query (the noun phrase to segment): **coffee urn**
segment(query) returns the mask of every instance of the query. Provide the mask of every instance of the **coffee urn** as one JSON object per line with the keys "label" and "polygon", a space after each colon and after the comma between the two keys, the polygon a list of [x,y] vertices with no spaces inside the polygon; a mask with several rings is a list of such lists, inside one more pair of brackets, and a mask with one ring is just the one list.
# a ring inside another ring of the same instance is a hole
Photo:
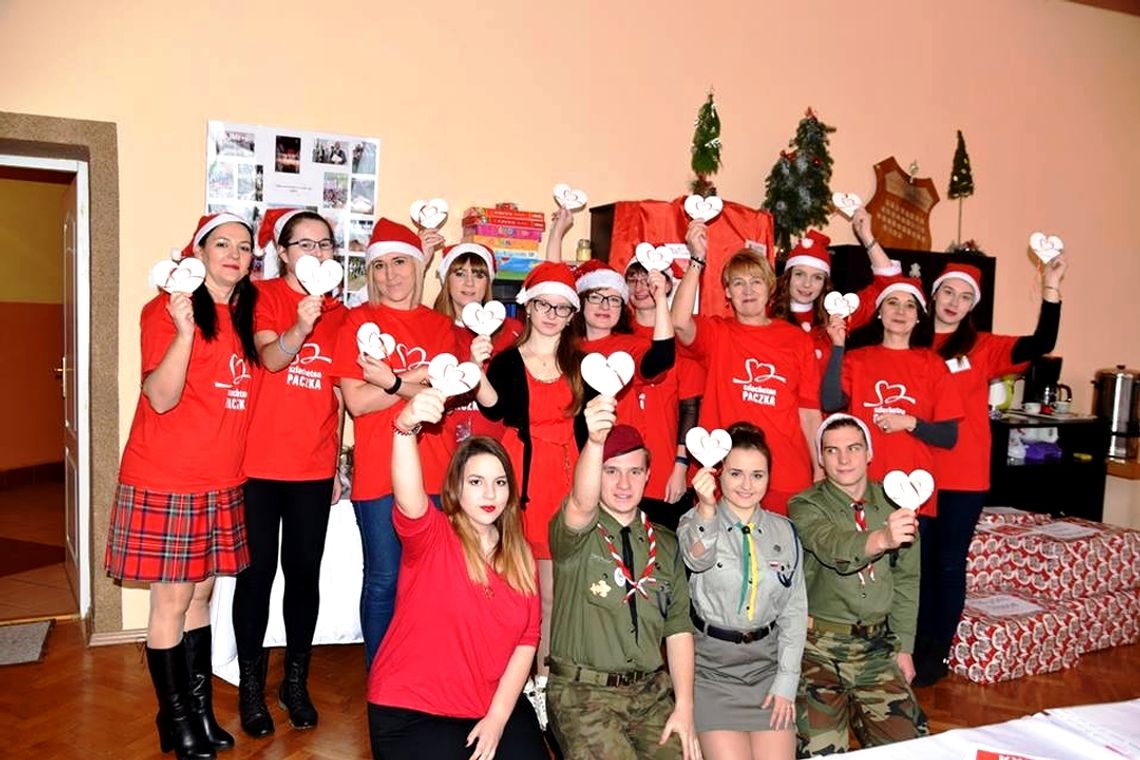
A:
{"label": "coffee urn", "polygon": [[1123,364],[1114,368],[1102,369],[1095,373],[1094,385],[1093,412],[1097,417],[1106,421],[1110,431],[1109,457],[1120,460],[1136,460],[1140,451],[1140,371],[1126,368]]}

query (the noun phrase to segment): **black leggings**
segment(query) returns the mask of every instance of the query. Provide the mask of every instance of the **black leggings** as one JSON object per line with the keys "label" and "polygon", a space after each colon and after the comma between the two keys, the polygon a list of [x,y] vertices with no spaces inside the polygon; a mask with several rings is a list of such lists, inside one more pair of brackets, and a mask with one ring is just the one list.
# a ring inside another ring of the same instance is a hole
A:
{"label": "black leggings", "polygon": [[[449,718],[407,709],[368,704],[368,717],[373,760],[470,760],[475,746],[466,747],[467,736],[477,723],[477,719]],[[548,760],[550,756],[547,750],[533,708],[521,695],[504,728],[494,757],[504,760]]]}
{"label": "black leggings", "polygon": [[244,487],[245,521],[251,564],[237,576],[233,604],[233,622],[239,659],[252,659],[261,652],[268,622],[271,591],[277,568],[280,534],[280,556],[284,579],[283,613],[288,649],[300,653],[307,652],[311,648],[319,607],[319,577],[331,507],[333,479],[313,481],[284,481],[249,479]]}

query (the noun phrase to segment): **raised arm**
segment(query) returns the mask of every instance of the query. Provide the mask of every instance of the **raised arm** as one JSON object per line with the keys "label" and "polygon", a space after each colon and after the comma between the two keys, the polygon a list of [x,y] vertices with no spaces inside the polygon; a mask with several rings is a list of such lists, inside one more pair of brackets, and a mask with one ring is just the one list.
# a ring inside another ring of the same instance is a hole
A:
{"label": "raised arm", "polygon": [[1060,286],[1068,267],[1067,259],[1062,254],[1044,266],[1042,272],[1042,302],[1037,325],[1033,334],[1018,339],[1011,352],[1011,363],[1017,364],[1034,359],[1052,351],[1055,345],[1059,328],[1061,294]]}
{"label": "raised arm", "polygon": [[409,518],[416,519],[424,515],[430,502],[424,486],[421,462],[418,447],[418,434],[420,426],[425,423],[435,423],[442,419],[445,401],[444,395],[436,389],[426,389],[404,405],[393,424],[393,444],[391,462],[394,500],[398,509]]}
{"label": "raised arm", "polygon": [[716,477],[714,468],[702,468],[695,473],[692,484],[698,501],[694,508],[681,517],[677,531],[678,540],[683,560],[688,568],[695,573],[703,572],[712,567],[716,560],[719,532],[716,525]]}
{"label": "raised arm", "polygon": [[686,271],[676,289],[671,310],[671,315],[676,338],[685,346],[691,345],[696,336],[696,324],[692,317],[701,273],[706,265],[707,258],[708,233],[706,224],[698,220],[692,220],[689,225],[686,235],[686,241],[691,257],[691,264]]}
{"label": "raised arm", "polygon": [[893,269],[894,266],[882,246],[874,238],[871,223],[871,215],[863,208],[858,208],[853,216],[852,221],[852,228],[857,238],[866,250],[874,273],[881,274]]}
{"label": "raised arm", "polygon": [[166,308],[175,326],[175,334],[160,362],[142,381],[142,391],[153,409],[160,414],[168,412],[178,404],[185,386],[186,376],[192,349],[195,325],[191,300],[188,294],[176,293],[171,295]]}
{"label": "raised arm", "polygon": [[552,214],[551,221],[551,226],[545,250],[546,261],[558,262],[562,261],[562,243],[566,233],[573,227],[573,213],[560,205]]}
{"label": "raised arm", "polygon": [[588,434],[587,440],[581,451],[575,468],[573,486],[564,511],[565,524],[571,531],[578,531],[588,526],[596,519],[601,490],[601,475],[605,441],[616,420],[616,401],[613,397],[597,396],[586,405],[584,412]]}

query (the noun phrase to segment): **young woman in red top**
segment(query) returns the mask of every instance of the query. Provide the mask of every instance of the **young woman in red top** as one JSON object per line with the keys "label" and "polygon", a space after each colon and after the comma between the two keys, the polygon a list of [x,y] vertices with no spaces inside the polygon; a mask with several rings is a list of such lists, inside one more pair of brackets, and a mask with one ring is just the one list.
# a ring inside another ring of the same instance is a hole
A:
{"label": "young woman in red top", "polygon": [[180,760],[214,758],[216,750],[233,747],[233,737],[218,726],[212,711],[211,633],[208,608],[215,575],[236,575],[250,563],[242,515],[242,464],[258,361],[253,328],[256,293],[248,277],[253,255],[253,232],[245,220],[230,213],[203,216],[182,258],[197,257],[205,266],[204,282],[192,293],[159,294],[144,306],[141,317],[142,389],[122,461],[108,535],[104,565],[113,578],[146,583],[150,585],[150,608],[147,631],[147,662],[160,705],[156,721],[162,751],[175,750]]}
{"label": "young woman in red top", "polygon": [[333,295],[309,295],[295,274],[297,263],[304,255],[331,260],[336,246],[332,227],[321,215],[300,209],[271,209],[259,229],[259,246],[280,258],[282,276],[259,282],[254,336],[265,373],[251,421],[245,458],[245,518],[252,564],[237,577],[232,614],[239,662],[239,712],[244,732],[258,738],[274,732],[273,721],[263,699],[268,658],[263,645],[269,615],[270,597],[280,555],[285,584],[283,611],[286,632],[285,677],[279,688],[279,699],[287,708],[293,728],[314,728],[319,718],[307,692],[307,674],[320,600],[319,576],[331,506],[339,497],[339,483],[335,477],[344,407],[329,372],[334,346],[347,309]]}
{"label": "young woman in red top", "polygon": [[720,275],[734,317],[694,317],[692,311],[707,249],[707,228],[702,222],[692,221],[686,236],[693,263],[680,281],[671,310],[678,341],[700,362],[706,371],[706,387],[700,410],[700,425],[710,430],[742,419],[757,425],[765,432],[776,464],[764,507],[785,516],[787,499],[812,484],[819,464],[813,462],[814,436],[822,418],[819,409],[819,371],[810,336],[801,329],[767,316],[767,304],[776,279],[766,259],[750,249],[740,250],[729,259]]}
{"label": "young woman in red top", "polygon": [[[422,425],[438,424],[444,413],[444,396],[430,388],[403,406],[393,424],[391,474],[397,508],[392,518],[403,545],[398,600],[390,636],[386,637],[371,668],[368,681],[369,725],[374,759],[422,757],[445,760],[487,760],[494,757],[545,760],[548,756],[533,710],[521,696],[538,642],[540,609],[534,558],[523,534],[516,481],[507,453],[494,439],[471,436],[454,452],[442,484],[427,485],[415,439]],[[426,490],[442,493],[442,511],[431,507]]]}
{"label": "young woman in red top", "polygon": [[1051,351],[1056,342],[1060,315],[1060,286],[1068,265],[1062,255],[1042,268],[1042,301],[1035,333],[1025,336],[1008,336],[976,331],[971,313],[981,298],[982,273],[974,266],[951,263],[933,283],[934,349],[950,370],[950,384],[960,398],[965,415],[960,424],[958,442],[952,449],[934,449],[935,476],[939,487],[937,519],[927,524],[922,536],[923,554],[932,558],[923,569],[915,657],[917,686],[935,683],[947,672],[945,661],[964,606],[966,562],[969,547],[989,484],[991,438],[988,413],[988,382],[1016,370],[1019,366]]}
{"label": "young woman in red top", "polygon": [[[355,443],[352,497],[364,549],[364,580],[361,603],[361,622],[369,666],[389,625],[393,611],[399,567],[400,544],[392,524],[393,497],[389,463],[391,456],[391,427],[400,398],[410,398],[427,387],[427,367],[432,357],[444,352],[460,356],[450,319],[421,305],[424,259],[420,238],[405,226],[383,218],[376,222],[365,257],[368,276],[368,301],[349,311],[340,330],[330,374],[339,378],[347,410],[353,415]],[[441,483],[455,442],[439,423],[427,426],[418,441],[427,483]],[[382,360],[358,352],[357,332],[364,323],[375,323],[383,334],[391,337],[393,351]]]}

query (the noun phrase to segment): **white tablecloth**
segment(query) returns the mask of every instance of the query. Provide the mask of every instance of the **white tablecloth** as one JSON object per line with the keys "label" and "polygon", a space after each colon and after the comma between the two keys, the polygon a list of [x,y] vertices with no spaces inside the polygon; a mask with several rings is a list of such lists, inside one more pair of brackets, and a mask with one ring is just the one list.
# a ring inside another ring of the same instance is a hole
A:
{"label": "white tablecloth", "polygon": [[[359,613],[359,606],[363,572],[362,548],[351,501],[341,501],[332,506],[320,576],[320,606],[313,644],[339,644],[358,643],[362,641]],[[232,610],[235,582],[233,577],[219,577],[215,583],[210,613],[213,635],[213,672],[232,684],[237,684],[239,672],[232,617]],[[286,645],[282,613],[283,579],[280,564],[271,591],[270,612],[264,646],[277,647]]]}

